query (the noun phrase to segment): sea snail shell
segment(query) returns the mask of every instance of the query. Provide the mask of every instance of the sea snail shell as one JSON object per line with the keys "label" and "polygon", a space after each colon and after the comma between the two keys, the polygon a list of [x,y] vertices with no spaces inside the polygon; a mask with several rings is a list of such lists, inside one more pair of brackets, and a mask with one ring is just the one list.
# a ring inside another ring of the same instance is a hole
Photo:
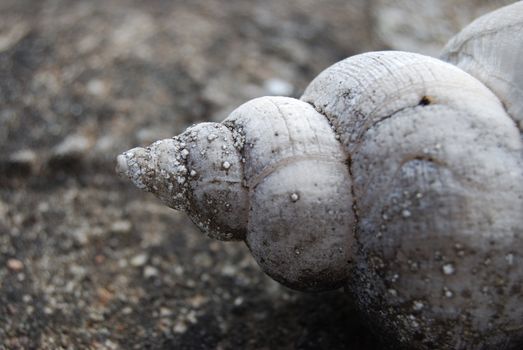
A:
{"label": "sea snail shell", "polygon": [[[174,208],[185,211],[202,230],[218,240],[245,240],[262,269],[281,283],[300,290],[324,290],[345,286],[374,327],[404,347],[419,349],[505,349],[523,344],[523,143],[515,122],[521,122],[521,66],[514,65],[515,75],[504,71],[495,76],[507,84],[496,85],[488,76],[478,76],[484,84],[461,69],[437,59],[405,52],[373,52],[351,57],[328,68],[312,81],[300,100],[282,97],[264,97],[250,101],[236,109],[223,123],[205,123],[194,126],[175,138],[155,142],[150,147],[131,149],[118,157],[118,171]],[[508,28],[520,28],[523,9],[521,2],[477,21],[450,43],[443,57],[476,74],[465,58],[471,55],[480,63],[484,54],[479,48],[489,48],[488,38],[476,35],[478,23],[504,20],[503,11],[520,14]],[[522,48],[521,29],[519,35],[504,44]],[[508,68],[494,60],[484,59],[495,69]],[[499,51],[506,55],[519,55],[507,49]],[[469,51],[460,59],[461,47]],[[474,45],[478,37],[487,42]],[[503,62],[516,62],[513,56]]]}

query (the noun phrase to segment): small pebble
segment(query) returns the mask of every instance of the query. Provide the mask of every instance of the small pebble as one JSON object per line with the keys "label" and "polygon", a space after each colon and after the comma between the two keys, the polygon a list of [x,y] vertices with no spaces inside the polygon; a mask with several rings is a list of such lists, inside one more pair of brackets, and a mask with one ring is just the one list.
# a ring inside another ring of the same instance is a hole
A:
{"label": "small pebble", "polygon": [[173,311],[170,309],[165,307],[161,307],[160,310],[160,316],[163,317],[168,317],[172,315],[173,315]]}
{"label": "small pebble", "polygon": [[149,278],[154,277],[158,275],[158,269],[152,266],[146,266],[144,269],[144,270],[143,274],[145,278]]}
{"label": "small pebble", "polygon": [[173,332],[178,334],[182,334],[186,332],[187,330],[187,326],[182,322],[178,322],[173,328]]}
{"label": "small pebble", "polygon": [[106,94],[108,89],[107,90],[107,86],[104,81],[97,79],[93,79],[88,82],[86,87],[88,92],[92,95],[98,96],[102,96]]}
{"label": "small pebble", "polygon": [[53,157],[62,157],[76,155],[81,155],[86,153],[90,146],[90,142],[85,136],[81,135],[69,135],[60,143],[53,149]]}
{"label": "small pebble", "polygon": [[207,302],[207,298],[205,296],[198,294],[196,294],[196,295],[188,300],[188,304],[195,308],[198,308],[205,304]]}
{"label": "small pebble", "polygon": [[111,231],[115,233],[128,233],[131,229],[132,225],[130,221],[124,220],[120,220],[115,222],[111,225]]}
{"label": "small pebble", "polygon": [[422,310],[424,308],[424,304],[420,301],[414,301],[413,306],[413,310],[418,311]]}
{"label": "small pebble", "polygon": [[186,316],[186,318],[190,323],[195,324],[197,323],[196,312],[193,310],[191,310]]}
{"label": "small pebble", "polygon": [[17,259],[12,258],[7,260],[7,267],[11,270],[17,272],[21,271],[24,267],[24,266],[23,262]]}
{"label": "small pebble", "polygon": [[443,272],[445,275],[449,275],[453,274],[455,270],[453,265],[451,264],[444,264],[442,268]]}
{"label": "small pebble", "polygon": [[235,297],[234,304],[235,306],[239,306],[243,304],[244,299],[241,297],[237,297],[236,299]]}
{"label": "small pebble", "polygon": [[388,291],[391,295],[395,297],[396,295],[397,297],[397,291],[394,289],[388,289]]}
{"label": "small pebble", "polygon": [[142,266],[146,263],[148,258],[147,254],[143,253],[135,256],[130,260],[130,264],[133,266],[138,267]]}
{"label": "small pebble", "polygon": [[35,152],[29,149],[23,149],[25,150],[20,150],[14,153],[10,156],[10,160],[12,163],[23,164],[29,166],[33,166],[37,161],[37,156]]}
{"label": "small pebble", "polygon": [[221,273],[225,276],[233,276],[237,273],[237,269],[234,266],[230,265],[225,265],[222,269]]}

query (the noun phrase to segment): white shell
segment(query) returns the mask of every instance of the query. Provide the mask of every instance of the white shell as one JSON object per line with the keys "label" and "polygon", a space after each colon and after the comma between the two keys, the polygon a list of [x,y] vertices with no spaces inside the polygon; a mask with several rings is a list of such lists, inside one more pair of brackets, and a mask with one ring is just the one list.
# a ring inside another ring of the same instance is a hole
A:
{"label": "white shell", "polygon": [[152,192],[173,208],[185,210],[202,230],[218,240],[244,239],[261,267],[273,278],[293,288],[304,290],[324,290],[346,285],[362,312],[368,316],[373,328],[387,334],[403,347],[422,349],[507,349],[523,345],[523,143],[515,121],[522,125],[522,68],[517,59],[521,52],[522,2],[477,20],[448,45],[445,58],[472,73],[431,57],[402,52],[375,52],[351,57],[325,70],[309,86],[300,100],[267,96],[242,105],[222,123],[206,123],[194,126],[176,138],[158,141],[147,148],[135,148],[118,157],[118,171],[130,178],[137,186]]}
{"label": "white shell", "polygon": [[516,122],[521,130],[523,130],[523,2],[519,1],[483,16],[476,20],[466,27],[447,44],[441,55],[442,59],[452,63],[469,73],[481,81],[495,93],[505,106],[508,112]]}

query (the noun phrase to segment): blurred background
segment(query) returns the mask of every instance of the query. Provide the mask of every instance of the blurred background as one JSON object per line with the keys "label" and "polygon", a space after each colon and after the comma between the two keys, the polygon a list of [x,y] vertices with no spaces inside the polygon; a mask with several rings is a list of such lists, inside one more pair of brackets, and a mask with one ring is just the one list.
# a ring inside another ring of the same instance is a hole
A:
{"label": "blurred background", "polygon": [[214,242],[201,235],[183,213],[175,212],[114,174],[114,157],[129,148],[176,135],[195,122],[221,120],[240,103],[262,95],[299,96],[309,81],[326,67],[346,57],[369,50],[402,49],[437,56],[446,41],[475,17],[514,1],[313,0],[143,1],[105,0],[83,1],[49,0],[0,0],[0,349],[381,349],[380,345],[364,325],[342,291],[305,295],[280,286],[261,273],[243,244]]}

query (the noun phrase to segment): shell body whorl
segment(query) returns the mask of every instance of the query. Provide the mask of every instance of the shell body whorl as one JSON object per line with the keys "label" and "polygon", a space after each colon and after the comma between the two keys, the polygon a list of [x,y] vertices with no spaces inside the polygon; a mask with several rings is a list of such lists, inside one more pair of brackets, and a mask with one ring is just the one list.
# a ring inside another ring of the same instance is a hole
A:
{"label": "shell body whorl", "polygon": [[351,160],[351,172],[357,221],[356,226],[357,253],[348,288],[374,325],[395,336],[403,347],[418,349],[490,348],[498,349],[523,339],[523,298],[520,290],[523,280],[521,248],[523,244],[523,170],[521,157],[522,145],[518,130],[495,95],[475,78],[448,64],[432,58],[403,52],[379,52],[355,56],[328,68],[309,85],[302,99],[312,104],[331,120]]}

